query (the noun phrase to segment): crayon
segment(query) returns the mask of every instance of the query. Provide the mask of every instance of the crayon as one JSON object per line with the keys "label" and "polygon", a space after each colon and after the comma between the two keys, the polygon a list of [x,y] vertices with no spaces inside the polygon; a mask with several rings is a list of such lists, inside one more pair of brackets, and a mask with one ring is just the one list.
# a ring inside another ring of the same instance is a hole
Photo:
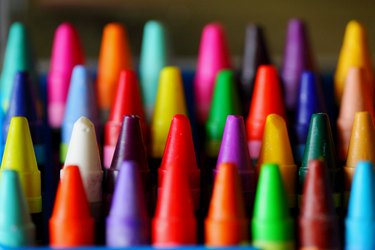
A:
{"label": "crayon", "polygon": [[98,62],[97,79],[97,86],[98,102],[103,120],[106,120],[111,106],[114,100],[118,81],[121,70],[126,69],[132,69],[132,60],[128,36],[125,27],[118,23],[109,23],[104,27],[101,44]]}
{"label": "crayon", "polygon": [[276,67],[269,65],[264,65],[259,67],[257,72],[252,99],[250,105],[249,115],[246,120],[247,137],[250,157],[255,162],[259,156],[261,147],[263,134],[266,118],[268,115],[273,113],[282,116],[285,120],[286,116],[281,87],[278,77]]}
{"label": "crayon", "polygon": [[99,117],[96,100],[95,87],[91,78],[89,70],[84,66],[80,65],[76,65],[73,69],[65,110],[64,119],[62,125],[61,131],[60,158],[60,162],[64,163],[68,149],[69,142],[71,138],[73,128],[75,121],[79,119],[81,116],[85,116],[93,122],[97,132],[99,129]]}
{"label": "crayon", "polygon": [[150,20],[144,25],[139,62],[139,77],[141,86],[142,96],[146,114],[146,119],[149,123],[151,121],[158,87],[160,72],[163,68],[169,64],[170,60],[170,54],[169,49],[170,49],[167,30],[164,24],[155,20]]}
{"label": "crayon", "polygon": [[241,83],[241,91],[243,98],[244,109],[243,110],[245,115],[247,115],[247,110],[249,107],[253,91],[255,78],[257,70],[260,65],[270,64],[271,62],[262,26],[252,23],[246,26],[244,46],[244,50],[242,62],[242,67],[240,79]]}
{"label": "crayon", "polygon": [[354,249],[375,249],[375,237],[374,239],[375,231],[374,222],[375,214],[375,185],[374,166],[372,162],[359,162],[357,163],[350,194],[348,212],[345,221],[345,249],[351,250]]}
{"label": "crayon", "polygon": [[191,129],[189,120],[187,116],[180,114],[178,114],[173,117],[170,128],[166,145],[163,156],[161,165],[158,170],[158,193],[162,192],[164,180],[165,176],[172,166],[176,165],[185,170],[188,177],[190,190],[195,212],[200,208],[200,171],[197,164],[193,141]]}
{"label": "crayon", "polygon": [[244,209],[245,208],[240,183],[237,167],[234,163],[221,163],[218,168],[217,175],[215,180],[214,189],[210,204],[208,215],[205,221],[205,244],[211,247],[219,247],[237,245],[243,243],[249,239],[248,221],[247,221]]}
{"label": "crayon", "polygon": [[313,70],[314,68],[312,54],[309,42],[307,27],[303,21],[299,19],[291,19],[288,24],[288,28],[284,51],[282,68],[281,75],[282,81],[284,85],[284,97],[286,107],[288,111],[293,111],[297,108],[298,92],[302,71],[307,70]]}
{"label": "crayon", "polygon": [[293,222],[288,209],[288,199],[285,190],[280,171],[277,164],[269,163],[261,165],[261,169],[255,198],[254,212],[251,223],[253,246],[266,250],[281,249],[285,250],[294,249],[294,235]]}
{"label": "crayon", "polygon": [[218,23],[210,23],[205,26],[202,32],[198,54],[198,58],[194,82],[194,93],[196,105],[196,113],[197,119],[200,124],[204,124],[207,120],[210,109],[217,73],[221,70],[231,68],[230,56],[226,39],[224,28]]}
{"label": "crayon", "polygon": [[349,198],[349,193],[351,189],[351,185],[353,176],[357,165],[359,161],[368,161],[374,164],[375,162],[375,128],[373,122],[372,116],[367,112],[359,112],[355,114],[353,125],[352,134],[350,140],[347,159],[346,164],[343,169],[344,173],[344,180],[345,202],[346,205]]}
{"label": "crayon", "polygon": [[344,89],[341,101],[340,109],[339,114],[337,121],[337,129],[339,149],[339,158],[341,162],[345,162],[347,157],[348,149],[354,121],[355,113],[363,111],[368,111],[373,118],[374,116],[374,107],[368,91],[365,87],[365,77],[363,69],[356,67],[351,67],[348,71]]}
{"label": "crayon", "polygon": [[365,88],[373,99],[374,94],[374,72],[373,74],[371,55],[368,43],[367,33],[364,25],[359,22],[355,20],[352,20],[347,24],[343,41],[339,56],[336,70],[335,75],[335,97],[337,104],[340,104],[342,96],[344,91],[345,81],[347,77],[348,72],[351,67],[359,67],[363,68],[365,78],[366,86]]}
{"label": "crayon", "polygon": [[125,115],[137,115],[140,119],[143,137],[146,144],[147,142],[148,132],[141,98],[136,73],[132,70],[122,70],[119,77],[116,96],[112,106],[110,114],[104,128],[104,137],[103,160],[104,169],[110,168],[118,137],[121,131],[121,126]]}
{"label": "crayon", "polygon": [[50,237],[50,246],[53,247],[62,248],[84,246],[94,245],[94,221],[91,215],[80,172],[79,167],[75,165],[66,165],[64,168],[64,177],[59,184],[54,207],[52,215],[49,221]]}
{"label": "crayon", "polygon": [[151,232],[152,244],[157,247],[173,247],[181,245],[191,245],[197,243],[197,223],[194,215],[194,211],[191,193],[189,189],[188,176],[185,170],[179,166],[173,164],[163,177],[162,189],[158,196],[156,210],[151,226]]}
{"label": "crayon", "polygon": [[14,170],[2,170],[0,178],[0,244],[4,247],[22,247],[34,245],[35,241],[35,227],[31,220],[28,207],[24,193],[21,186],[20,179],[17,172]]}
{"label": "crayon", "polygon": [[304,198],[301,204],[301,210],[298,221],[299,229],[299,237],[300,249],[341,249],[340,245],[339,228],[339,221],[336,215],[326,167],[324,161],[320,160],[313,160],[309,162],[309,171],[306,177],[304,189]]}
{"label": "crayon", "polygon": [[281,116],[275,114],[271,114],[267,116],[264,132],[262,145],[258,161],[256,167],[256,172],[258,177],[264,163],[274,163],[278,164],[281,175],[289,202],[288,204],[291,209],[296,208],[296,187],[297,167],[294,161],[286,124],[284,120]]}
{"label": "crayon", "polygon": [[342,167],[339,167],[336,161],[336,156],[334,143],[329,120],[328,115],[324,113],[318,113],[312,115],[310,122],[310,126],[305,148],[303,160],[298,172],[298,185],[299,203],[300,205],[303,198],[303,190],[306,177],[309,170],[309,161],[318,159],[324,161],[327,169],[335,206],[335,208],[341,208],[342,176]]}
{"label": "crayon", "polygon": [[106,245],[113,247],[122,247],[142,245],[148,244],[150,240],[150,226],[146,208],[146,203],[137,162],[133,161],[123,161],[116,185],[110,212],[106,220]]}
{"label": "crayon", "polygon": [[68,23],[61,23],[58,27],[55,32],[53,41],[50,68],[48,73],[47,88],[48,112],[49,125],[53,128],[60,128],[64,118],[65,108],[70,82],[72,71],[74,66],[80,64],[84,64],[84,55],[79,38],[78,33],[72,24]]}

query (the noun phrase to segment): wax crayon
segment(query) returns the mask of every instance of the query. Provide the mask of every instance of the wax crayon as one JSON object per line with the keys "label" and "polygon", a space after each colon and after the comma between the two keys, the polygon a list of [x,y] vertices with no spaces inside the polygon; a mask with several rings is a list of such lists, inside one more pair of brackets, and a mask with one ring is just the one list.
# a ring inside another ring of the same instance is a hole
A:
{"label": "wax crayon", "polygon": [[374,166],[372,162],[359,162],[357,163],[352,185],[347,216],[345,222],[345,249],[351,250],[354,249],[375,249],[375,229],[374,225],[375,221],[375,185]]}
{"label": "wax crayon", "polygon": [[323,95],[320,82],[318,82],[317,75],[310,71],[303,71],[301,78],[298,96],[294,127],[295,137],[296,141],[295,152],[296,163],[301,163],[303,157],[310,121],[312,114],[316,113],[325,112],[325,108]]}
{"label": "wax crayon", "polygon": [[288,24],[287,34],[284,51],[282,69],[281,77],[282,77],[284,88],[284,92],[285,104],[288,111],[292,111],[297,108],[298,92],[302,71],[307,70],[314,70],[311,48],[310,47],[307,28],[305,24],[302,20],[298,19],[291,19]]}
{"label": "wax crayon", "polygon": [[263,134],[266,118],[268,115],[273,113],[281,116],[285,119],[286,115],[282,95],[281,86],[278,77],[276,67],[269,65],[261,65],[258,69],[255,82],[253,95],[251,100],[249,114],[246,121],[247,135],[248,144],[250,156],[255,162],[259,155],[261,147]]}
{"label": "wax crayon", "polygon": [[125,247],[148,244],[150,240],[150,226],[146,208],[146,203],[137,162],[133,161],[123,161],[116,185],[110,212],[106,220],[106,245],[113,247]]}
{"label": "wax crayon", "polygon": [[292,209],[296,208],[296,187],[297,167],[294,161],[291,146],[285,121],[281,116],[275,114],[271,114],[267,116],[263,138],[263,141],[258,161],[256,167],[256,172],[258,176],[261,170],[261,166],[265,163],[274,163],[278,164],[281,175],[285,188],[288,198],[289,203],[289,207]]}
{"label": "wax crayon", "polygon": [[369,161],[374,164],[375,162],[375,129],[371,115],[367,112],[359,112],[355,114],[353,125],[352,134],[350,140],[347,159],[346,164],[343,169],[344,171],[344,180],[345,200],[345,204],[347,204],[351,187],[352,180],[354,173],[356,167],[359,161]]}
{"label": "wax crayon", "polygon": [[4,247],[22,247],[34,245],[35,241],[35,227],[31,220],[28,207],[24,193],[21,186],[20,179],[16,171],[12,170],[2,170],[0,178],[0,244]]}
{"label": "wax crayon", "polygon": [[[26,28],[21,22],[16,22],[11,25],[9,30],[7,43],[4,56],[3,66],[0,79],[0,89],[1,107],[4,113],[6,113],[8,109],[14,83],[15,76],[18,71],[25,71],[29,72],[32,77],[36,80],[35,69],[34,67],[33,56],[31,49],[30,39]],[[37,89],[38,85],[35,80],[33,88]]]}
{"label": "wax crayon", "polygon": [[218,168],[213,194],[211,201],[208,215],[205,221],[205,244],[212,247],[237,245],[245,242],[249,238],[248,221],[247,221],[244,209],[245,208],[237,167],[234,163],[221,163]]}
{"label": "wax crayon", "polygon": [[116,180],[119,172],[123,165],[123,162],[127,160],[136,162],[141,176],[143,188],[145,192],[149,207],[151,207],[154,201],[154,191],[155,187],[150,184],[150,171],[148,166],[147,157],[140,124],[140,117],[133,115],[124,115],[123,122],[112,162],[110,168],[106,169],[103,187],[106,206],[106,210],[109,209],[112,199]]}
{"label": "wax crayon", "polygon": [[333,195],[335,205],[336,209],[341,207],[342,179],[342,169],[336,162],[336,156],[334,143],[329,120],[328,115],[324,113],[318,113],[312,115],[310,122],[310,126],[305,148],[303,160],[298,172],[298,184],[299,204],[301,204],[301,199],[303,199],[303,190],[306,176],[309,170],[308,162],[317,159],[324,160],[328,172],[330,185]]}
{"label": "wax crayon", "polygon": [[245,38],[244,45],[244,52],[242,61],[241,80],[241,92],[243,97],[244,111],[247,116],[247,110],[249,107],[253,91],[255,78],[257,70],[260,65],[268,64],[272,63],[271,62],[269,54],[267,47],[266,40],[264,36],[263,28],[259,25],[252,23],[246,26]]}
{"label": "wax crayon", "polygon": [[253,240],[253,246],[266,250],[279,249],[294,249],[293,230],[293,222],[288,209],[288,199],[285,190],[280,171],[277,164],[267,163],[262,165],[256,192],[254,211],[251,223],[252,236]]}
{"label": "wax crayon", "polygon": [[208,117],[215,84],[216,76],[219,71],[225,69],[230,69],[231,67],[230,57],[224,29],[219,23],[210,23],[205,26],[202,32],[199,49],[198,58],[194,83],[194,90],[196,105],[196,115],[199,123],[204,124]]}
{"label": "wax crayon", "polygon": [[162,192],[163,186],[165,176],[172,166],[175,165],[185,170],[188,176],[189,182],[189,186],[195,211],[199,210],[200,200],[200,171],[197,164],[193,141],[191,129],[189,120],[187,116],[180,114],[178,114],[173,117],[170,128],[166,145],[163,156],[161,165],[158,170],[158,193]]}
{"label": "wax crayon", "polygon": [[[171,66],[161,69],[159,84],[157,94],[153,116],[150,128],[151,139],[150,152],[151,157],[161,159],[163,154],[168,134],[171,121],[175,114],[187,114],[183,85],[180,70],[176,67]],[[156,165],[159,167],[160,163]]]}
{"label": "wax crayon", "polygon": [[339,115],[337,121],[339,152],[339,158],[342,162],[346,161],[349,144],[353,126],[354,117],[356,112],[367,111],[374,117],[374,107],[368,91],[365,87],[365,77],[363,69],[356,67],[351,67],[348,71],[344,89],[341,101],[340,110]]}
{"label": "wax crayon", "polygon": [[355,20],[352,20],[347,24],[343,41],[338,60],[335,76],[335,97],[337,103],[340,104],[342,96],[344,91],[345,82],[350,67],[359,67],[363,68],[366,81],[366,89],[373,99],[374,93],[374,72],[373,74],[371,55],[368,43],[367,33],[365,27],[359,22]]}
{"label": "wax crayon", "polygon": [[226,121],[223,137],[217,161],[216,167],[213,171],[214,179],[220,169],[220,165],[227,162],[236,164],[238,174],[241,181],[241,189],[243,193],[243,198],[246,208],[246,213],[251,214],[252,209],[254,200],[256,183],[255,170],[252,165],[247,146],[245,126],[244,121],[242,116],[228,115]]}
{"label": "wax crayon", "polygon": [[59,184],[52,216],[49,221],[50,235],[50,246],[53,247],[62,248],[84,246],[94,245],[94,220],[90,213],[88,202],[81,176],[79,168],[77,165],[66,165],[64,168],[64,177]]}
{"label": "wax crayon", "polygon": [[208,156],[216,158],[218,154],[223,134],[226,121],[228,115],[241,115],[239,99],[235,83],[233,71],[229,70],[223,70],[218,73],[212,98],[209,115],[205,126],[206,130],[206,152]]}
{"label": "wax crayon", "polygon": [[104,168],[109,168],[111,164],[116,145],[121,129],[122,122],[125,115],[135,115],[139,116],[140,121],[142,130],[143,138],[147,144],[147,138],[148,132],[141,98],[136,73],[132,70],[122,70],[119,79],[117,89],[116,97],[112,106],[110,114],[105,126],[104,131],[104,135],[103,162]]}
{"label": "wax crayon", "polygon": [[64,118],[65,108],[70,82],[72,71],[74,66],[80,64],[84,64],[84,56],[78,34],[73,25],[69,23],[61,23],[55,32],[53,41],[50,68],[48,74],[47,87],[48,111],[49,125],[53,128],[60,128]]}
{"label": "wax crayon", "polygon": [[104,27],[101,44],[98,62],[97,79],[97,86],[98,102],[103,119],[106,120],[111,106],[115,98],[118,80],[121,70],[126,69],[132,69],[132,61],[128,38],[126,30],[124,26],[118,23],[109,23]]}
{"label": "wax crayon", "polygon": [[162,189],[158,196],[156,210],[151,226],[151,231],[152,245],[159,247],[170,247],[182,245],[191,245],[197,243],[197,224],[194,215],[194,211],[191,193],[189,189],[188,176],[185,169],[173,164],[163,177]]}
{"label": "wax crayon", "polygon": [[328,178],[327,170],[323,160],[313,160],[309,162],[309,171],[306,177],[304,189],[304,198],[301,204],[301,211],[298,222],[299,224],[299,235],[300,249],[340,249],[339,226],[338,216],[336,216],[332,194]]}
{"label": "wax crayon", "polygon": [[166,66],[167,66],[170,60],[170,55],[169,51],[170,47],[168,43],[168,37],[167,30],[164,24],[155,20],[150,20],[144,25],[143,34],[140,54],[139,71],[139,75],[143,100],[147,121],[151,122],[158,86],[160,71]]}
{"label": "wax crayon", "polygon": [[69,141],[70,141],[74,124],[81,116],[85,116],[93,122],[97,132],[99,131],[100,125],[95,91],[95,87],[91,77],[89,70],[85,66],[81,65],[76,65],[73,69],[65,110],[64,119],[62,125],[62,134],[60,148],[60,161],[62,164],[65,160],[68,149]]}

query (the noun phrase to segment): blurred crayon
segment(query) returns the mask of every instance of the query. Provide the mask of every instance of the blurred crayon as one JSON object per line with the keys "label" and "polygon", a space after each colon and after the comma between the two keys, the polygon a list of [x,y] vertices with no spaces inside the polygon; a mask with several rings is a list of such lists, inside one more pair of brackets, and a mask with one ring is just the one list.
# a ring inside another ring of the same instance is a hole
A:
{"label": "blurred crayon", "polygon": [[271,114],[267,116],[263,137],[263,141],[258,161],[256,167],[256,172],[258,177],[264,163],[274,163],[278,164],[281,175],[289,202],[288,204],[291,209],[296,208],[296,187],[297,167],[294,161],[291,146],[285,121],[281,116],[275,114]]}
{"label": "blurred crayon", "polygon": [[254,211],[251,223],[253,246],[266,250],[279,249],[291,250],[294,249],[294,235],[293,222],[288,209],[288,200],[280,172],[277,164],[267,163],[261,166],[260,174],[256,193]]}
{"label": "blurred crayon", "polygon": [[194,83],[194,90],[196,106],[196,115],[199,123],[204,124],[207,120],[210,109],[217,73],[221,70],[231,68],[230,56],[226,39],[224,28],[218,23],[210,23],[205,26],[202,32],[198,54],[198,58]]}
{"label": "blurred crayon", "polygon": [[345,222],[345,249],[351,250],[354,249],[375,249],[375,229],[374,225],[375,221],[375,185],[374,166],[372,162],[357,162],[356,168],[351,189],[347,216]]}
{"label": "blurred crayon", "polygon": [[143,31],[142,45],[141,46],[139,68],[139,75],[144,106],[146,114],[146,119],[149,123],[151,121],[158,87],[160,72],[164,67],[168,65],[170,60],[169,49],[170,49],[167,30],[164,24],[155,20],[149,20],[145,25]]}
{"label": "blurred crayon", "polygon": [[60,148],[60,162],[64,163],[68,149],[68,147],[71,137],[74,124],[81,116],[84,116],[91,120],[95,125],[96,131],[100,131],[99,128],[99,118],[96,99],[95,88],[94,84],[92,80],[88,69],[84,66],[80,65],[76,65],[73,69],[65,110],[64,119],[62,125],[62,134]]}
{"label": "blurred crayon", "polygon": [[233,163],[221,163],[218,167],[217,175],[215,181],[214,189],[210,204],[208,215],[205,221],[205,244],[211,247],[218,247],[238,245],[245,242],[249,238],[248,225],[244,209],[245,208],[243,198],[239,177],[237,173],[237,166]]}
{"label": "blurred crayon", "polygon": [[340,245],[339,228],[339,221],[337,215],[336,217],[335,209],[329,182],[328,175],[324,161],[320,160],[313,160],[309,162],[309,171],[306,177],[304,189],[304,198],[301,204],[301,210],[298,221],[299,225],[299,233],[300,249],[341,249]]}
{"label": "blurred crayon", "polygon": [[0,244],[4,247],[24,247],[34,245],[35,241],[35,227],[31,220],[28,207],[24,193],[22,189],[19,177],[15,170],[2,170],[0,178]]}
{"label": "blurred crayon", "polygon": [[276,67],[269,65],[264,65],[259,67],[257,72],[252,99],[250,105],[249,114],[246,121],[247,136],[250,158],[255,162],[259,156],[261,147],[263,134],[266,118],[268,115],[273,113],[282,116],[285,120],[286,116],[281,87],[278,77]]}
{"label": "blurred crayon", "polygon": [[125,27],[119,23],[109,23],[104,27],[103,32],[99,56],[98,62],[97,79],[97,86],[98,102],[102,117],[104,121],[106,120],[110,109],[115,98],[118,80],[122,69],[132,69],[132,57],[127,33]]}
{"label": "blurred crayon", "polygon": [[147,142],[148,132],[141,98],[136,73],[132,70],[122,70],[119,79],[117,89],[116,97],[112,106],[109,118],[105,124],[104,133],[103,163],[105,169],[110,167],[118,138],[121,131],[121,126],[125,115],[135,115],[139,116],[143,137],[146,144]]}
{"label": "blurred crayon", "polygon": [[137,162],[133,161],[123,161],[116,185],[110,212],[106,220],[106,245],[112,247],[125,247],[143,245],[149,244],[150,239],[150,227],[146,207],[146,202],[143,190]]}
{"label": "blurred crayon", "polygon": [[79,38],[78,33],[72,24],[68,23],[61,23],[55,31],[51,56],[50,68],[48,73],[47,88],[48,111],[49,125],[53,128],[60,128],[64,118],[65,108],[70,82],[72,72],[75,65],[84,64],[84,55]]}
{"label": "blurred crayon", "polygon": [[80,173],[79,167],[75,165],[66,165],[64,168],[64,177],[60,182],[57,193],[53,213],[49,221],[50,235],[50,247],[61,248],[87,246],[94,244],[94,221],[91,216],[83,184]]}

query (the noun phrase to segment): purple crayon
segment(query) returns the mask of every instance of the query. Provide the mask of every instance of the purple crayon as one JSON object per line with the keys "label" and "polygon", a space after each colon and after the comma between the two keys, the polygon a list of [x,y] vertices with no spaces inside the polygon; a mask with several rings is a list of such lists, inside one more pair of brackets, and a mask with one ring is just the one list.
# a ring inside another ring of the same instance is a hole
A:
{"label": "purple crayon", "polygon": [[121,167],[115,189],[109,215],[106,220],[106,245],[113,247],[124,247],[149,244],[150,238],[150,225],[146,207],[145,199],[137,162],[133,161],[124,161]]}
{"label": "purple crayon", "polygon": [[284,51],[282,70],[281,76],[283,81],[286,107],[288,111],[293,111],[296,109],[297,97],[301,75],[304,70],[312,70],[314,69],[308,37],[307,30],[303,21],[298,19],[291,19],[288,24],[288,28],[286,41]]}

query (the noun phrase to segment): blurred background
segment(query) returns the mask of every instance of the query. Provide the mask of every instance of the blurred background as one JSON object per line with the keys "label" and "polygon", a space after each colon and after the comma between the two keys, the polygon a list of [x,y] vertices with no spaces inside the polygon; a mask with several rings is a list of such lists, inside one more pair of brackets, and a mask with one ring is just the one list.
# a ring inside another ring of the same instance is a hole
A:
{"label": "blurred background", "polygon": [[203,0],[199,1],[189,0],[121,0],[0,0],[0,54],[2,60],[9,25],[14,21],[22,21],[29,28],[35,53],[40,62],[48,65],[54,31],[58,24],[64,21],[70,21],[77,27],[88,59],[94,63],[98,56],[103,25],[109,22],[116,21],[126,25],[131,43],[133,56],[137,58],[139,53],[144,22],[151,19],[157,19],[164,22],[169,27],[175,57],[185,59],[189,62],[195,63],[202,28],[207,22],[218,21],[222,23],[226,29],[230,50],[234,58],[240,58],[243,48],[244,31],[247,23],[254,22],[261,24],[264,28],[268,46],[275,63],[279,63],[283,52],[285,35],[288,19],[295,17],[299,17],[305,20],[308,25],[310,38],[314,54],[320,68],[330,70],[334,69],[341,44],[345,26],[350,19],[357,19],[367,26],[370,44],[373,53],[375,46],[375,1],[323,0],[308,1],[294,0],[265,0],[261,1],[241,0]]}

